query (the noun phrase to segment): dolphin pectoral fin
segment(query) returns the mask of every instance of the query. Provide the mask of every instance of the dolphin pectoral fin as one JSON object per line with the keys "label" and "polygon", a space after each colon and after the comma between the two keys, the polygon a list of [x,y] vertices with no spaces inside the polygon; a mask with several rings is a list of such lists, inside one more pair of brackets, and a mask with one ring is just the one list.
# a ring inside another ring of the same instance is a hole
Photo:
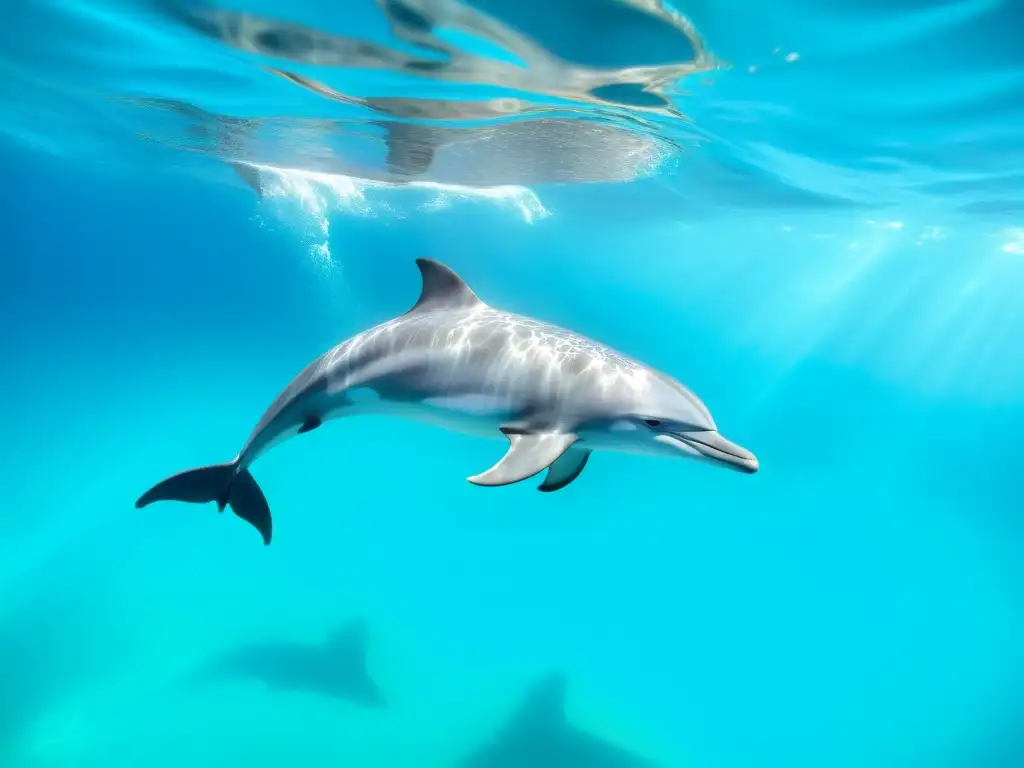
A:
{"label": "dolphin pectoral fin", "polygon": [[314,430],[322,425],[322,419],[317,416],[311,416],[306,419],[298,430],[297,434],[303,434]]}
{"label": "dolphin pectoral fin", "polygon": [[545,479],[537,489],[543,492],[552,492],[562,489],[574,481],[584,469],[591,454],[589,449],[571,447],[549,466]]}
{"label": "dolphin pectoral fin", "polygon": [[467,478],[473,484],[492,487],[511,484],[529,478],[555,463],[570,447],[577,439],[576,434],[560,432],[534,432],[525,434],[505,433],[511,443],[509,449],[500,461],[486,472]]}

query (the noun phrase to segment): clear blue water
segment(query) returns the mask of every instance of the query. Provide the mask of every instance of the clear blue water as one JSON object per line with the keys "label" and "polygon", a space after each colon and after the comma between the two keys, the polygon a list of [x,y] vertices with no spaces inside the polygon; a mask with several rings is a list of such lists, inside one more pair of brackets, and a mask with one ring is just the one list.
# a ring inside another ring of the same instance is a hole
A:
{"label": "clear blue water", "polygon": [[[390,10],[409,35],[396,39],[378,3],[250,0],[219,7],[158,0],[11,0],[0,11],[0,301],[3,411],[0,468],[0,764],[20,768],[142,766],[618,766],[611,747],[487,763],[482,752],[522,708],[548,674],[564,674],[568,724],[656,765],[684,768],[1013,768],[1024,764],[1024,562],[1019,460],[1024,414],[1024,14],[1011,2],[685,0],[644,13],[624,2],[469,2],[494,25],[460,30],[452,19],[424,33],[423,15],[452,1]],[[489,303],[573,328],[677,376],[706,401],[723,433],[757,453],[762,470],[751,477],[663,459],[599,453],[570,488],[540,495],[532,482],[488,490],[464,481],[499,459],[503,445],[397,419],[343,420],[277,448],[254,467],[276,515],[273,545],[215,505],[132,507],[141,492],[171,472],[232,457],[267,405],[305,364],[344,337],[409,309],[419,290],[416,256],[447,262]],[[200,683],[197,673],[223,654],[253,643],[318,643],[355,618],[366,623],[366,666],[387,704],[369,708],[330,691],[292,690],[242,675]],[[380,121],[418,121],[417,143],[437,144],[428,172],[392,183]],[[555,705],[530,746],[550,750],[566,735]],[[259,197],[228,164],[262,170]],[[376,43],[372,67],[339,37]],[[258,22],[275,34],[238,36]]]}

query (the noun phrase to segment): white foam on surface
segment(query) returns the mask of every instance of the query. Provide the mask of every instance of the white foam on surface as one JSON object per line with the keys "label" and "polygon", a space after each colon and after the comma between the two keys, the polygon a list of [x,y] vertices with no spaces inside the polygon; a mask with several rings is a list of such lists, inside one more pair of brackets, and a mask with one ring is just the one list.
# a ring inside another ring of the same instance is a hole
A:
{"label": "white foam on surface", "polygon": [[289,168],[251,164],[261,172],[264,199],[273,205],[278,216],[289,223],[295,221],[296,205],[305,236],[310,242],[309,255],[318,263],[329,265],[333,260],[329,243],[331,214],[338,213],[363,217],[382,217],[403,218],[413,212],[438,212],[462,203],[488,202],[511,210],[528,225],[551,215],[535,192],[523,186],[507,185],[488,187],[471,187],[423,181],[415,181],[399,184]]}

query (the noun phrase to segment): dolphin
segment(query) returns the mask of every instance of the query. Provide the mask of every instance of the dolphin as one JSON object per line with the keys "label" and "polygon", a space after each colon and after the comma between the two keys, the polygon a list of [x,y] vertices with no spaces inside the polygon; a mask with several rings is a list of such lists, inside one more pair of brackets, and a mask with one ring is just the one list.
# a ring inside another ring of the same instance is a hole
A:
{"label": "dolphin", "polygon": [[653,763],[633,753],[575,727],[567,721],[565,710],[566,681],[563,675],[556,673],[543,678],[529,690],[524,700],[508,722],[501,728],[490,743],[474,752],[460,763],[460,768],[640,768],[653,766]]}
{"label": "dolphin", "polygon": [[540,491],[562,490],[580,476],[594,450],[695,459],[747,473],[759,470],[754,454],[722,437],[704,402],[675,379],[592,340],[556,326],[488,306],[450,268],[432,259],[418,258],[423,285],[417,303],[404,314],[354,336],[321,355],[296,376],[264,413],[237,456],[228,462],[187,470],[159,482],[136,501],[137,509],[163,499],[195,503],[216,502],[221,512],[226,506],[257,529],[269,545],[273,525],[269,505],[249,469],[255,460],[284,440],[316,429],[330,419],[360,414],[391,414],[432,423],[461,433],[507,439],[507,452],[492,468],[466,479],[479,486],[502,486],[522,481],[547,469]]}
{"label": "dolphin", "polygon": [[365,623],[358,619],[350,622],[329,636],[322,644],[312,645],[290,642],[267,642],[244,645],[216,659],[202,670],[198,678],[204,681],[237,677],[256,678],[273,689],[289,691],[306,691],[329,697],[345,700],[366,708],[380,708],[385,706],[384,696],[366,668],[366,642],[367,632]]}

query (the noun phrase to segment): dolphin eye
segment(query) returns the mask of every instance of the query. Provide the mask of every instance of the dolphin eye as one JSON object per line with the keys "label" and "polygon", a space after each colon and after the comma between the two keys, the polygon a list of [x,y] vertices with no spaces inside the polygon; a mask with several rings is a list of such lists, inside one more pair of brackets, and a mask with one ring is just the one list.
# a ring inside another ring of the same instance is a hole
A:
{"label": "dolphin eye", "polygon": [[654,419],[644,419],[645,422],[649,427],[654,428],[661,426],[662,422],[658,420]]}

